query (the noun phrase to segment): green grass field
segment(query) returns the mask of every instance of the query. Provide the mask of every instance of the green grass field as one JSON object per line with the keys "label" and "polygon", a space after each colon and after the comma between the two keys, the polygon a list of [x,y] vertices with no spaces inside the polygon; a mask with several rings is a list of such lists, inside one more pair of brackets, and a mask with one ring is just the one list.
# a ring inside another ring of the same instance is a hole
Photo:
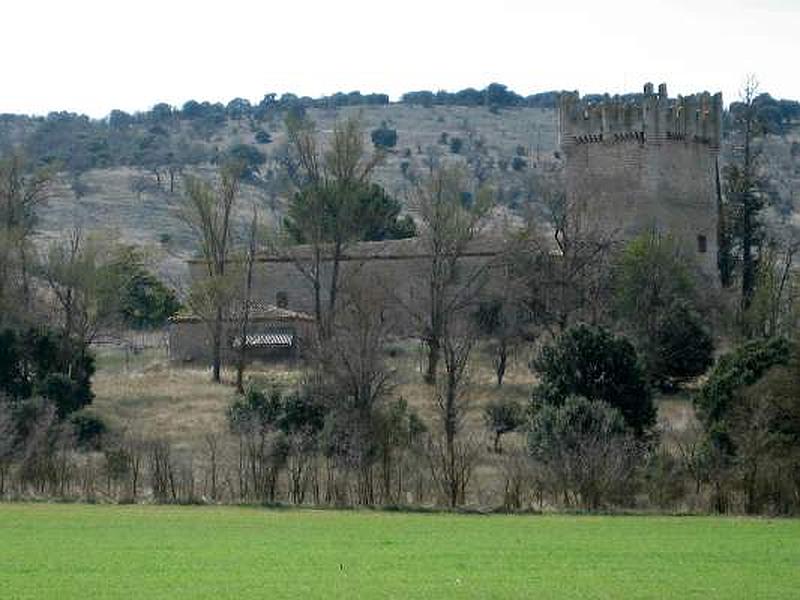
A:
{"label": "green grass field", "polygon": [[796,598],[800,592],[800,521],[720,518],[521,516],[497,516],[270,510],[240,508],[56,505],[0,505],[0,598],[369,598]]}

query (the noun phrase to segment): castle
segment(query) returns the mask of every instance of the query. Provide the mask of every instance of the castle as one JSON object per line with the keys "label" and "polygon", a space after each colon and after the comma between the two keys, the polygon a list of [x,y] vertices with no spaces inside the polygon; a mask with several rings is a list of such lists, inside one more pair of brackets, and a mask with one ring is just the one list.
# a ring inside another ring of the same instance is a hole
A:
{"label": "castle", "polygon": [[[624,241],[652,229],[673,235],[711,281],[717,274],[718,180],[717,162],[720,144],[723,108],[721,95],[704,93],[670,99],[663,83],[656,94],[649,82],[635,99],[614,97],[595,102],[583,99],[576,93],[561,94],[559,110],[559,141],[565,160],[566,195],[570,209],[581,211],[589,224]],[[261,319],[266,337],[295,340],[302,335],[313,311],[313,289],[297,265],[311,260],[310,248],[299,246],[282,255],[261,256],[252,282],[256,301],[275,306]],[[388,310],[397,313],[425,296],[426,247],[415,238],[405,240],[357,243],[348,247],[342,262],[343,278],[357,273],[375,286],[392,292],[389,296],[395,298]],[[173,319],[170,344],[172,358],[182,360],[206,359],[210,353],[203,327],[194,319]],[[476,273],[503,251],[503,240],[477,239],[464,252],[461,269]],[[199,261],[189,261],[191,277],[203,277],[207,268]],[[414,333],[407,313],[399,331]],[[323,271],[329,272],[331,264],[323,264]]]}
{"label": "castle", "polygon": [[565,158],[566,193],[572,207],[585,212],[589,221],[606,231],[613,231],[622,239],[628,239],[650,229],[667,232],[679,240],[685,252],[694,252],[696,261],[707,275],[715,277],[717,264],[718,190],[717,162],[721,138],[723,106],[721,92],[712,96],[707,92],[674,99],[668,97],[666,84],[660,84],[656,94],[649,82],[638,100],[614,97],[595,103],[583,101],[577,93],[561,94],[559,110],[559,143]]}

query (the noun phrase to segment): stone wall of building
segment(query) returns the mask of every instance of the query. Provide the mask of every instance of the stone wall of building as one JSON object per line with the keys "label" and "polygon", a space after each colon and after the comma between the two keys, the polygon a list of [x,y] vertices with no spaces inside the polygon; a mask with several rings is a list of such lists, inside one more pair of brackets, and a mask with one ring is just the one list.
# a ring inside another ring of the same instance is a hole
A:
{"label": "stone wall of building", "polygon": [[[403,335],[415,334],[417,325],[413,319],[413,313],[422,311],[430,296],[428,285],[431,259],[420,239],[413,239],[356,243],[347,248],[340,267],[340,280],[344,285],[349,279],[357,277],[360,284],[374,287],[381,297],[384,307],[385,318],[391,319],[396,333]],[[254,301],[272,304],[311,315],[315,314],[313,284],[302,272],[310,267],[310,260],[307,256],[308,248],[301,246],[284,253],[261,256],[255,266],[253,282]],[[458,261],[459,280],[466,285],[483,288],[481,294],[475,297],[476,302],[496,290],[494,286],[497,280],[486,265],[497,263],[503,246],[502,240],[482,239],[475,241]],[[332,262],[324,261],[322,267],[322,301],[327,303]],[[205,272],[201,262],[190,262],[191,277],[205,277]]]}
{"label": "stone wall of building", "polygon": [[629,239],[651,228],[670,234],[679,240],[687,255],[692,255],[705,272],[716,275],[718,210],[717,205],[717,159],[719,151],[723,108],[721,95],[704,93],[670,99],[663,83],[656,94],[648,83],[640,100],[633,102],[613,97],[598,103],[585,102],[577,93],[562,94],[559,119],[560,143],[565,156],[567,194],[572,206],[578,207],[604,230],[617,233],[621,239]]}

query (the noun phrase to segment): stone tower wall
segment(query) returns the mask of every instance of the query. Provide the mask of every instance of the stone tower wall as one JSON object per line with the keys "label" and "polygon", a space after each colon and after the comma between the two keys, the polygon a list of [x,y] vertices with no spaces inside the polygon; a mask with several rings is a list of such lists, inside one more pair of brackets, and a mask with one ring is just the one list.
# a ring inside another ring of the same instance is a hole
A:
{"label": "stone tower wall", "polygon": [[716,164],[720,141],[722,110],[722,96],[703,93],[683,98],[669,99],[663,83],[656,94],[649,83],[642,98],[634,103],[613,97],[594,105],[581,100],[577,93],[565,94],[561,97],[559,120],[560,143],[566,159],[567,194],[572,204],[583,208],[586,215],[604,230],[616,232],[622,239],[628,239],[650,229],[666,232],[678,239],[687,255],[692,255],[707,274],[715,273],[717,256],[717,223]]}

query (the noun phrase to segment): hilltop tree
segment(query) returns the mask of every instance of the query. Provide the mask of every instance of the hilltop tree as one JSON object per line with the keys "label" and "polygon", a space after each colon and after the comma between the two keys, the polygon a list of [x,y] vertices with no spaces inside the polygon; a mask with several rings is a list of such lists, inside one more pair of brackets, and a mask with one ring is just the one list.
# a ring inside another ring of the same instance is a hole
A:
{"label": "hilltop tree", "polygon": [[396,129],[389,128],[384,121],[379,128],[372,130],[371,135],[371,140],[376,148],[387,149],[392,148],[396,146],[398,137]]}

